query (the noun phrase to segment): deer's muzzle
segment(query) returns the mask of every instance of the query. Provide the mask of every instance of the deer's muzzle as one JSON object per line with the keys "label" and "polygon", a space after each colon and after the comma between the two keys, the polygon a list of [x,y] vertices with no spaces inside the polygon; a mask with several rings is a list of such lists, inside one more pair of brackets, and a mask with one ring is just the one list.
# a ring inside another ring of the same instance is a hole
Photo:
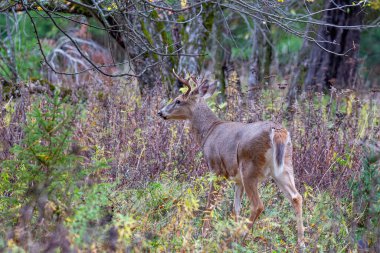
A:
{"label": "deer's muzzle", "polygon": [[157,115],[165,120],[167,119],[166,115],[165,117],[162,111],[159,111],[157,114]]}

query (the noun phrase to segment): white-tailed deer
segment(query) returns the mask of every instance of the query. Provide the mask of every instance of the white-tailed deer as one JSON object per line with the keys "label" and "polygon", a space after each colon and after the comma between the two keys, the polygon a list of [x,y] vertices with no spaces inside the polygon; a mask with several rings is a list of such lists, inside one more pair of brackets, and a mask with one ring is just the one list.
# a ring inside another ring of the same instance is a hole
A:
{"label": "white-tailed deer", "polygon": [[[174,74],[181,83],[188,87],[187,92],[179,96],[159,111],[158,115],[166,120],[189,120],[195,137],[203,149],[205,159],[210,169],[216,174],[236,181],[234,203],[234,211],[236,219],[240,213],[243,191],[247,193],[251,206],[249,229],[263,210],[264,206],[258,192],[258,186],[265,177],[271,175],[279,187],[292,204],[295,210],[297,222],[298,240],[299,247],[304,248],[304,231],[302,213],[302,198],[295,186],[292,162],[292,145],[288,131],[280,125],[269,121],[250,123],[246,123],[223,121],[218,118],[207,105],[204,99],[212,95],[217,85],[192,78],[197,86],[192,90],[189,81],[178,76],[173,70]],[[215,201],[215,193],[214,184],[211,183],[206,210],[211,211]],[[209,220],[206,219],[203,228],[203,235],[206,235],[210,227]]]}

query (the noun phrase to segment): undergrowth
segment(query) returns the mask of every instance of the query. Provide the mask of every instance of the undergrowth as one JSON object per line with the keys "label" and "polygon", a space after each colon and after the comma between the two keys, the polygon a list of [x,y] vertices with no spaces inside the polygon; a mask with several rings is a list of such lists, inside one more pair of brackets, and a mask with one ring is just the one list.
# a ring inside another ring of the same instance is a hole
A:
{"label": "undergrowth", "polygon": [[[207,239],[200,236],[209,184],[218,179],[208,172],[198,145],[192,138],[188,127],[181,122],[164,122],[156,117],[156,111],[168,100],[160,88],[148,91],[146,96],[141,96],[122,83],[110,83],[101,87],[95,85],[63,99],[64,94],[56,93],[45,96],[31,95],[26,88],[21,91],[20,99],[1,102],[0,136],[4,141],[0,143],[0,158],[7,161],[1,163],[0,202],[1,217],[0,234],[0,250],[38,252],[58,249],[88,252],[108,251],[147,252],[171,252],[184,251],[209,252],[296,252],[295,215],[291,206],[270,179],[264,182],[260,190],[265,209],[251,231],[247,231],[246,220],[249,215],[248,201],[245,197],[241,217],[236,223],[231,215],[233,195],[232,182],[224,182],[212,216],[212,231]],[[209,104],[221,118],[249,122],[257,120],[271,120],[285,124],[292,135],[296,184],[304,198],[304,221],[307,252],[356,252],[360,250],[375,251],[380,248],[379,235],[379,169],[378,154],[370,155],[379,138],[379,112],[374,100],[361,98],[353,92],[333,92],[329,95],[317,94],[303,94],[293,106],[286,111],[282,91],[262,91],[251,101],[232,87],[228,87],[226,103],[218,104],[215,96]],[[248,236],[243,241],[241,236],[247,232]]]}
{"label": "undergrowth", "polygon": [[[290,252],[297,251],[296,243],[297,239],[295,228],[295,215],[291,205],[282,195],[272,181],[266,181],[261,188],[260,192],[265,206],[265,210],[246,239],[242,241],[242,236],[247,230],[245,217],[249,216],[249,203],[244,197],[242,217],[236,223],[231,215],[233,196],[233,189],[231,181],[224,184],[221,195],[212,214],[212,234],[207,238],[202,238],[201,232],[203,213],[209,183],[214,177],[210,174],[187,181],[180,182],[176,178],[179,172],[175,171],[170,173],[163,173],[156,181],[148,183],[142,189],[119,188],[115,185],[107,184],[86,193],[86,200],[79,203],[74,214],[66,224],[70,229],[70,238],[82,249],[91,251],[95,249],[102,250],[128,249],[133,251],[164,252],[196,251],[205,252]],[[306,243],[309,251],[326,252],[324,251],[343,252],[357,249],[358,237],[362,232],[355,233],[352,220],[358,220],[364,214],[356,212],[353,208],[353,200],[347,199],[337,199],[328,192],[312,192],[304,192],[304,218]],[[108,216],[109,221],[104,224]]]}

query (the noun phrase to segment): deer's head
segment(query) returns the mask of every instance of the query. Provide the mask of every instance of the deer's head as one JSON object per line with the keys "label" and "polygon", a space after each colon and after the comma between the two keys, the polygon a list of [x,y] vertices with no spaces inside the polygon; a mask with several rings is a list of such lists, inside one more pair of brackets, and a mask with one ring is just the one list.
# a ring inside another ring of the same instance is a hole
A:
{"label": "deer's head", "polygon": [[[189,89],[185,93],[180,95],[173,100],[169,104],[164,107],[158,112],[158,116],[159,116],[166,120],[185,120],[190,118],[192,114],[193,108],[204,99],[208,98],[215,92],[216,88],[216,82],[211,83],[207,80],[196,78],[193,76],[187,79],[181,77],[176,74],[174,70],[173,71],[174,74],[179,81]],[[197,85],[193,90],[190,84],[190,78]]]}

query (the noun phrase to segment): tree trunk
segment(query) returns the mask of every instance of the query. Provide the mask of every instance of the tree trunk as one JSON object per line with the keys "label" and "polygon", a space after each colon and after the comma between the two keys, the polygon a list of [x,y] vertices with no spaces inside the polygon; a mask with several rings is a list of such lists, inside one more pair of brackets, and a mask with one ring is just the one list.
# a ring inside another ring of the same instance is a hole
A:
{"label": "tree trunk", "polygon": [[[147,67],[158,61],[158,55],[148,51],[144,53],[145,49],[142,41],[136,41],[129,36],[128,32],[132,33],[131,28],[142,31],[141,37],[145,42],[147,44],[151,43],[150,38],[146,36],[151,34],[149,32],[145,33],[143,28],[144,23],[139,23],[135,20],[131,20],[135,17],[130,17],[121,14],[117,14],[110,16],[103,16],[101,12],[91,10],[90,12],[92,16],[96,18],[104,27],[108,29],[108,33],[113,37],[120,47],[125,50],[131,63],[134,74],[142,74],[138,79],[140,90],[144,87],[153,87],[159,77],[156,75],[159,71],[159,66]],[[84,3],[90,5],[94,3],[90,0],[85,0]],[[156,45],[150,45],[153,47]]]}
{"label": "tree trunk", "polygon": [[[203,4],[204,9],[201,15],[194,19],[190,24],[186,26],[182,39],[185,48],[184,52],[197,55],[193,56],[180,56],[179,65],[179,71],[186,72],[193,74],[199,74],[203,69],[204,55],[206,51],[208,38],[210,33],[211,33],[214,20],[214,10],[212,4]],[[193,8],[193,16],[197,15],[198,10]]]}
{"label": "tree trunk", "polygon": [[[360,37],[360,31],[352,29],[345,29],[327,26],[320,26],[316,40],[317,40],[321,46],[335,54],[326,51],[315,44],[311,52],[310,56],[308,72],[305,81],[305,90],[322,91],[328,90],[332,87],[339,88],[355,88],[357,83],[357,75],[358,57]],[[355,7],[343,7],[337,10],[336,7],[354,4],[352,0],[338,0],[334,1],[326,0],[325,5],[325,9],[335,8],[336,9],[326,11],[323,20],[327,23],[342,26],[352,26],[362,24],[363,14],[362,10],[359,6]],[[342,56],[336,54],[343,54]]]}
{"label": "tree trunk", "polygon": [[[294,103],[296,98],[299,94],[302,89],[302,84],[304,80],[308,60],[309,60],[307,56],[308,50],[310,44],[308,40],[306,38],[303,42],[301,49],[298,54],[294,63],[295,66],[292,72],[292,76],[290,80],[290,86],[287,95],[287,105],[288,111],[291,111],[290,108]],[[305,30],[305,34],[308,34],[310,26],[310,24],[308,24]]]}
{"label": "tree trunk", "polygon": [[[213,23],[212,28],[210,35],[210,39],[208,44],[209,46],[208,50],[210,55],[208,60],[205,65],[207,65],[207,69],[206,73],[211,74],[210,78],[213,78],[218,81],[218,87],[219,94],[217,97],[218,104],[224,102],[226,98],[225,95],[225,80],[223,68],[225,54],[224,49],[219,44],[222,39],[223,26],[218,23],[221,21],[217,21]],[[220,19],[215,18],[215,20],[220,20]]]}
{"label": "tree trunk", "polygon": [[[188,37],[188,40],[184,42],[185,44],[185,48],[184,52],[189,52],[193,54],[200,54],[202,51],[201,45],[202,41],[201,40],[203,36],[202,16],[200,14],[193,22],[185,27],[186,36],[182,36],[184,37]],[[200,71],[199,67],[198,56],[181,56],[179,62],[179,72],[187,72],[192,74],[196,74]],[[185,39],[182,37],[182,41]]]}
{"label": "tree trunk", "polygon": [[226,100],[228,99],[227,88],[228,85],[229,69],[231,58],[231,47],[228,45],[226,45],[223,55],[223,62],[221,66],[221,89],[222,97]]}
{"label": "tree trunk", "polygon": [[[7,49],[7,53],[9,62],[8,63],[8,67],[11,72],[11,80],[15,83],[17,83],[19,78],[16,61],[15,50],[15,46],[14,41],[12,37],[12,31],[11,27],[16,24],[16,21],[12,21],[10,17],[11,14],[8,12],[5,14],[6,18],[6,28],[7,40],[9,43],[9,45]],[[18,18],[16,14],[14,14],[14,18]]]}
{"label": "tree trunk", "polygon": [[260,30],[257,23],[256,24],[255,22],[253,35],[252,54],[250,61],[249,67],[248,86],[248,99],[252,101],[254,98],[255,90],[258,88],[259,84],[259,64],[260,66],[259,57],[259,44]]}
{"label": "tree trunk", "polygon": [[262,31],[265,32],[265,43],[264,47],[265,51],[264,52],[263,75],[263,83],[265,79],[269,82],[271,74],[271,69],[273,53],[273,41],[271,33],[271,25],[269,24],[267,25],[268,29],[269,30]]}

